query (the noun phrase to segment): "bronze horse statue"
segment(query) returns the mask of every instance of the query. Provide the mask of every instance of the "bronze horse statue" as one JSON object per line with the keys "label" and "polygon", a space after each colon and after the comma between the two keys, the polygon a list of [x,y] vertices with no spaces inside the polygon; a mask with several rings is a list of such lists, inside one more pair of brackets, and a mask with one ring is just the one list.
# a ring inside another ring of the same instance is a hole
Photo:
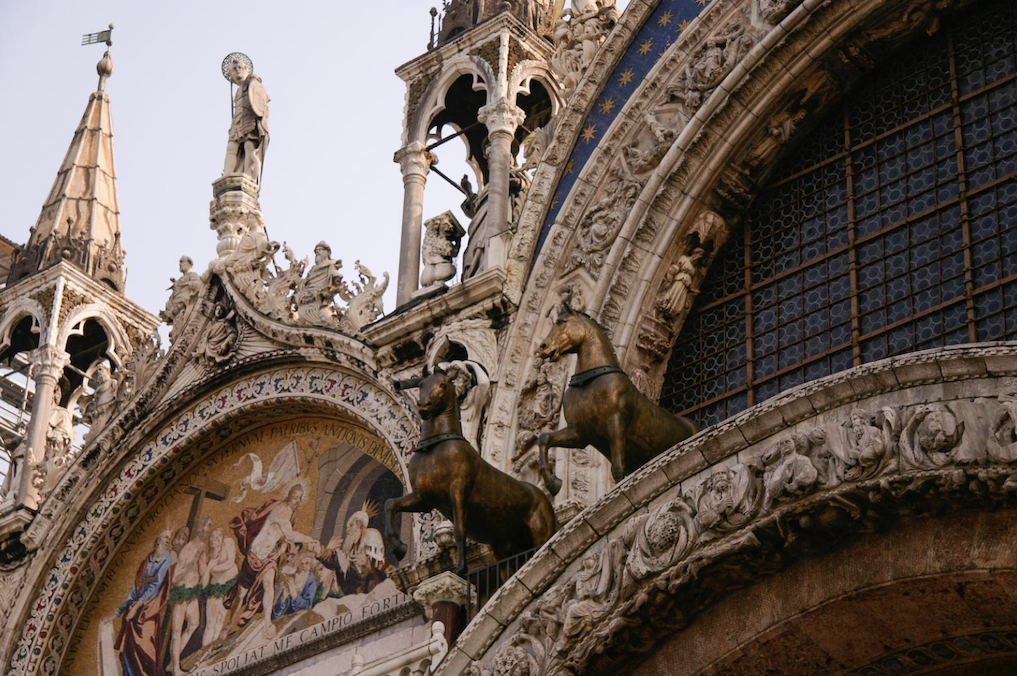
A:
{"label": "bronze horse statue", "polygon": [[385,502],[386,533],[391,550],[400,560],[408,550],[393,528],[393,516],[400,512],[428,512],[435,508],[452,521],[458,550],[457,574],[466,575],[466,537],[491,545],[496,559],[501,560],[541,545],[557,531],[556,517],[550,500],[537,486],[515,479],[486,462],[463,436],[458,401],[453,383],[444,371],[436,368],[434,373],[421,378],[397,383],[402,389],[419,386],[418,408],[421,418],[421,437],[408,464],[408,471],[412,492]]}
{"label": "bronze horse statue", "polygon": [[639,391],[620,367],[616,354],[603,329],[591,317],[564,304],[558,318],[536,353],[539,357],[557,361],[563,354],[578,353],[576,370],[562,399],[567,427],[538,436],[540,474],[552,495],[559,493],[562,483],[552,472],[548,463],[549,447],[580,448],[591,445],[610,460],[613,478],[617,482],[669,448],[699,431],[698,425],[690,420],[665,411]]}

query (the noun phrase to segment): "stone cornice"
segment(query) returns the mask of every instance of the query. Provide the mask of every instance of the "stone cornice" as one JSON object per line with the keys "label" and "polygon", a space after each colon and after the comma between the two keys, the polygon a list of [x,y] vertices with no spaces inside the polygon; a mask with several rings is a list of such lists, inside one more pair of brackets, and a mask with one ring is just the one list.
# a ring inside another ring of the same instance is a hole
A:
{"label": "stone cornice", "polygon": [[[862,366],[793,389],[682,443],[634,473],[563,528],[487,604],[461,636],[437,674],[459,674],[475,660],[496,676],[507,673],[522,658],[531,675],[584,672],[597,651],[616,659],[651,646],[664,633],[678,629],[721,595],[780,569],[796,558],[823,552],[854,534],[889,527],[904,517],[933,516],[940,510],[1017,505],[1017,407],[1017,343],[992,343],[927,351]],[[575,596],[577,567],[609,568],[600,579],[609,581],[608,588]],[[564,629],[574,603],[594,621]]]}

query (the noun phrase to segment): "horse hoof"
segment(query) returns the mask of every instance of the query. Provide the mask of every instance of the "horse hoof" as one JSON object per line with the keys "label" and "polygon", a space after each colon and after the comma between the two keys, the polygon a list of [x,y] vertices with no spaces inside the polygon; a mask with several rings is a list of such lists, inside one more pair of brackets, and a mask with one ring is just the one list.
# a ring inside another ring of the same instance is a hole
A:
{"label": "horse hoof", "polygon": [[392,552],[396,558],[400,560],[404,558],[406,554],[408,549],[406,543],[400,542],[392,546]]}
{"label": "horse hoof", "polygon": [[556,476],[553,476],[550,481],[546,482],[546,486],[551,495],[557,495],[560,491],[563,485],[562,480]]}

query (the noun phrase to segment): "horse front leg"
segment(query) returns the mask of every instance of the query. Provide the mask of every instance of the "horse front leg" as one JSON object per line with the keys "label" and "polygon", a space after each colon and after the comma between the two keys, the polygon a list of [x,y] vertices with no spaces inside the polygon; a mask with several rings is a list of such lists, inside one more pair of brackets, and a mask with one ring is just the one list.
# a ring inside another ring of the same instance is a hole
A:
{"label": "horse front leg", "polygon": [[452,518],[457,549],[457,565],[455,573],[461,577],[465,577],[467,573],[466,555],[465,502],[465,481],[457,480],[450,485],[450,498],[452,509]]}
{"label": "horse front leg", "polygon": [[556,495],[561,491],[562,481],[552,473],[549,466],[548,451],[549,447],[570,448],[583,448],[588,444],[582,439],[575,425],[570,424],[565,428],[548,433],[543,433],[538,436],[539,460],[539,472],[548,490],[552,495]]}
{"label": "horse front leg", "polygon": [[403,512],[422,512],[429,511],[422,498],[417,492],[412,492],[399,497],[387,500],[384,507],[385,517],[386,536],[391,552],[400,560],[404,557],[407,551],[407,546],[400,539],[394,528],[393,522],[395,514]]}

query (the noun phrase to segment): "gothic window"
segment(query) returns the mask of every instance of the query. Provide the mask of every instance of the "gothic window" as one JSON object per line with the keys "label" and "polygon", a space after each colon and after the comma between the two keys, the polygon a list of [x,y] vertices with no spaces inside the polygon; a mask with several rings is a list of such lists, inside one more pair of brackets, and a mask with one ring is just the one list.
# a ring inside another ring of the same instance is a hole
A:
{"label": "gothic window", "polygon": [[965,13],[876,70],[783,161],[718,256],[675,345],[665,375],[660,405],[711,425],[793,386],[888,356],[950,344],[1017,339],[1017,5],[1002,0]]}

